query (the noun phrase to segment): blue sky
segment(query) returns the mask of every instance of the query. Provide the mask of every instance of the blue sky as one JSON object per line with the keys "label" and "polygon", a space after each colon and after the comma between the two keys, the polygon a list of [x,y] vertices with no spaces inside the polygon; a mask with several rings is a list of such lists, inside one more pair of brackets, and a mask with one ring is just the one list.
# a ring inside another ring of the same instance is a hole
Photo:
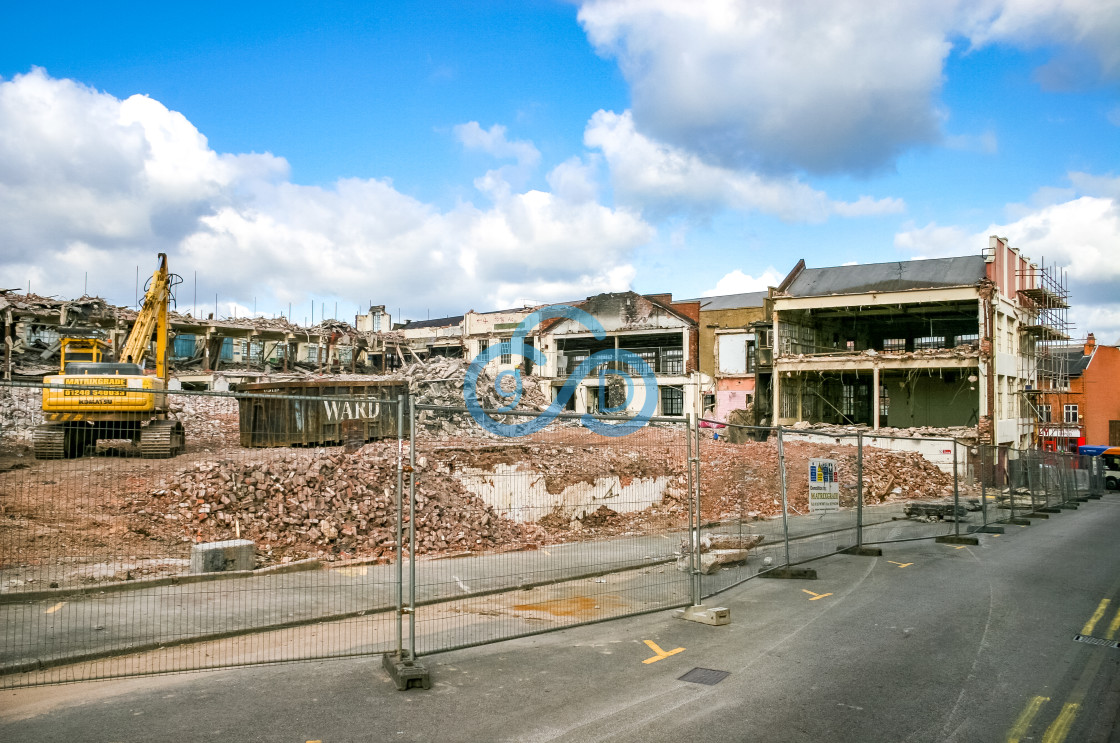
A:
{"label": "blue sky", "polygon": [[1031,257],[1067,267],[1078,331],[1115,343],[1120,336],[1120,31],[1120,3],[1058,0],[867,2],[604,0],[574,3],[525,1],[469,3],[113,3],[9,6],[0,33],[0,286],[70,297],[89,290],[121,305],[134,301],[136,265],[147,274],[162,250],[183,278],[178,308],[193,310],[196,271],[200,311],[218,299],[219,314],[291,312],[297,322],[309,318],[312,301],[345,319],[372,300],[409,319],[576,298],[625,288],[687,296],[760,289],[779,280],[800,257],[811,267],[978,253],[995,232]]}

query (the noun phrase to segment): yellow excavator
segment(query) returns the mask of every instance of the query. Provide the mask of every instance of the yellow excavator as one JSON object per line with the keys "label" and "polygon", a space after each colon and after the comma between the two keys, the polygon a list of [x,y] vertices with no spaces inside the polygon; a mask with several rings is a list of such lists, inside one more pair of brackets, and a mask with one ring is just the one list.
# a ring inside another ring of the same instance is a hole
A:
{"label": "yellow excavator", "polygon": [[[45,376],[42,400],[44,422],[34,430],[33,448],[36,459],[55,459],[80,457],[99,440],[130,440],[144,458],[170,458],[183,450],[185,441],[182,423],[169,417],[167,398],[169,325],[168,311],[173,281],[179,278],[168,271],[166,254],[160,253],[158,266],[147,287],[141,308],[129,336],[112,363],[104,361],[109,345],[97,337],[65,337],[61,339],[62,357],[60,374]],[[145,374],[143,365],[154,344],[155,375]]]}

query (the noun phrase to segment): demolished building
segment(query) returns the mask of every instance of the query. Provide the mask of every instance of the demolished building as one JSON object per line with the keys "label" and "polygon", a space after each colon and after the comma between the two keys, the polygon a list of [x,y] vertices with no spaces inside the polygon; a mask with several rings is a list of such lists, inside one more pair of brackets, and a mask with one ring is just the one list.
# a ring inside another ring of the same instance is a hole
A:
{"label": "demolished building", "polygon": [[870,428],[973,427],[982,441],[1019,447],[1030,445],[1033,423],[1024,394],[1037,385],[1036,350],[1038,343],[1065,337],[1066,330],[1037,308],[1066,302],[1047,290],[1043,271],[1001,238],[993,236],[982,255],[809,269],[802,260],[769,296],[769,320],[756,329],[771,339],[771,354],[760,355],[760,374],[769,388],[769,412],[778,426],[803,422],[866,426]]}
{"label": "demolished building", "polygon": [[[391,330],[391,322],[383,307],[371,307],[369,314],[356,316],[354,325],[338,320],[325,320],[312,327],[297,326],[283,317],[195,318],[190,313],[170,312],[170,359],[175,379],[173,386],[202,389],[256,379],[275,373],[299,374],[343,371],[386,372],[404,364],[403,336]],[[111,353],[122,346],[138,314],[134,308],[110,305],[101,298],[86,296],[76,300],[64,300],[8,290],[0,293],[0,312],[4,339],[3,378],[38,381],[57,370],[62,337],[91,337],[105,340]]]}

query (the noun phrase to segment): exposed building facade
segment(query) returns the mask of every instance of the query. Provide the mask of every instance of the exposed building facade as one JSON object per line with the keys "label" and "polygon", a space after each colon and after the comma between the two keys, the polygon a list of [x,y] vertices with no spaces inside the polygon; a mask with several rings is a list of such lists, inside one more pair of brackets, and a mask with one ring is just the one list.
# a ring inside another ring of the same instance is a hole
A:
{"label": "exposed building facade", "polygon": [[776,424],[789,425],[802,421],[866,425],[870,427],[976,427],[981,440],[1018,447],[1030,445],[1034,423],[1024,394],[1037,385],[1037,370],[1032,363],[1039,338],[1061,337],[1062,330],[1049,326],[1037,311],[1038,302],[1051,300],[1042,286],[1039,269],[1004,240],[993,236],[983,255],[810,269],[801,261],[772,294],[770,315],[773,349],[770,379],[771,410]]}
{"label": "exposed building facade", "polygon": [[[655,415],[682,416],[696,411],[698,406],[699,323],[700,305],[697,301],[673,303],[671,295],[641,295],[631,292],[598,294],[571,305],[588,313],[600,323],[604,331],[604,338],[596,338],[592,331],[576,320],[561,318],[550,320],[542,325],[540,340],[546,363],[537,373],[541,376],[551,398],[555,399],[571,375],[594,354],[601,351],[628,351],[640,357],[654,373],[657,385]],[[595,412],[616,405],[607,402],[610,370],[626,371],[624,361],[612,361],[598,366],[580,381],[567,405],[568,409],[578,413]],[[633,411],[641,410],[647,391],[637,391],[626,409]]]}

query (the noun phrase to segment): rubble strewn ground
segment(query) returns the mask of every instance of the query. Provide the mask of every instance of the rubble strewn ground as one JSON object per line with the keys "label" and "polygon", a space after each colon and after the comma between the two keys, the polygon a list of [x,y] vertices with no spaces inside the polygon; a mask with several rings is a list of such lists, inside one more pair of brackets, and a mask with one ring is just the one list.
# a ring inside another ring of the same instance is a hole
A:
{"label": "rubble strewn ground", "polygon": [[[165,565],[161,570],[179,571],[193,543],[242,537],[256,541],[261,565],[309,558],[389,560],[396,551],[397,441],[372,442],[352,452],[340,447],[245,450],[239,443],[237,400],[227,397],[172,395],[172,412],[187,428],[187,452],[169,461],[98,455],[77,460],[37,461],[29,454],[30,428],[39,418],[39,390],[15,388],[0,403],[0,567],[112,557],[122,564]],[[558,542],[678,530],[688,523],[686,448],[683,426],[652,425],[631,436],[601,437],[573,424],[558,424],[524,439],[500,439],[482,431],[467,413],[420,411],[416,458],[418,554],[433,555],[527,549]],[[700,445],[701,520],[706,523],[769,518],[782,513],[777,441],[732,443],[723,437]],[[510,518],[465,487],[463,475],[495,477],[512,467],[540,475],[548,493],[614,476],[622,487],[644,477],[669,483],[659,501],[628,513],[590,504],[577,515],[537,505],[530,520]],[[920,455],[865,448],[863,460],[865,503],[941,498],[953,493],[953,478]],[[787,489],[790,514],[807,513],[809,457],[837,459],[843,508],[855,504],[857,452],[854,447],[786,440]],[[462,406],[463,360],[448,359],[406,367],[403,376],[421,403]],[[527,384],[521,406],[528,411],[548,407],[543,395]],[[506,402],[490,387],[483,404],[496,407]],[[125,571],[133,577],[149,573],[141,567]],[[408,463],[408,441],[398,451]]]}

